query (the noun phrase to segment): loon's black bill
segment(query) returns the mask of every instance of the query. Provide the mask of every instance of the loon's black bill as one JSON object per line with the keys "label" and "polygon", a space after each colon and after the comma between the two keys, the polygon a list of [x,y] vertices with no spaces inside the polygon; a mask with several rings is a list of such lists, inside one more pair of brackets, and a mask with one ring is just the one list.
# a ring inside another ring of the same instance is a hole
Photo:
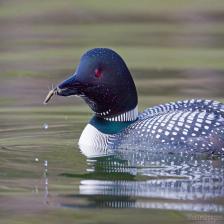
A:
{"label": "loon's black bill", "polygon": [[78,81],[76,79],[75,75],[72,75],[72,76],[65,80],[61,83],[55,88],[49,91],[48,95],[47,96],[44,101],[44,104],[47,104],[54,95],[64,96],[79,95],[81,94],[81,90],[84,86]]}
{"label": "loon's black bill", "polygon": [[79,95],[81,90],[84,86],[77,80],[76,75],[73,75],[71,76],[67,79],[61,82],[57,87],[57,95],[62,96],[68,96],[75,95]]}

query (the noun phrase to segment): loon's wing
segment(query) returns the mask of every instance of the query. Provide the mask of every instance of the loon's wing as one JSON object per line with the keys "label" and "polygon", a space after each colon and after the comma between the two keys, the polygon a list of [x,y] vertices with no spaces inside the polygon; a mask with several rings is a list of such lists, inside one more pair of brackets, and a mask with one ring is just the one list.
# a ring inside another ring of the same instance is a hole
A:
{"label": "loon's wing", "polygon": [[142,119],[156,116],[161,114],[168,113],[174,111],[205,111],[209,113],[214,113],[218,115],[221,115],[224,119],[224,104],[217,101],[202,99],[191,99],[189,100],[177,101],[159,105],[149,108],[145,109],[139,116],[139,119]]}
{"label": "loon's wing", "polygon": [[219,154],[224,152],[224,118],[223,114],[224,105],[215,101],[201,100],[189,100],[187,101],[180,101],[173,103],[161,105],[147,109],[140,115],[138,120],[116,136],[116,142],[114,146],[119,148],[135,148],[148,149],[157,151],[161,150],[165,150],[170,152],[183,151],[202,152],[215,153]]}

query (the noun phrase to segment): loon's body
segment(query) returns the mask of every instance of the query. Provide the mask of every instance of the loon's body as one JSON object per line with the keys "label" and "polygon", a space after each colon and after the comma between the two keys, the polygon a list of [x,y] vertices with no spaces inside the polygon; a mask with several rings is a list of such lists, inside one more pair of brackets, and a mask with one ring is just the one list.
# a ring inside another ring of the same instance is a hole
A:
{"label": "loon's body", "polygon": [[[97,48],[89,51],[83,55],[75,74],[57,86],[52,93],[63,96],[76,95],[81,96],[95,113],[95,114],[82,133],[79,142],[81,150],[87,155],[95,155],[94,150],[100,150],[103,152],[124,149],[136,148],[158,151],[163,151],[174,152],[181,151],[193,153],[205,152],[211,154],[224,154],[224,104],[211,100],[195,99],[173,102],[149,108],[138,114],[138,107],[137,92],[131,75],[123,59],[116,53],[110,49],[102,48]],[[50,97],[45,100],[48,101]]]}
{"label": "loon's body", "polygon": [[132,149],[146,149],[158,152],[160,151],[173,152],[206,153],[211,154],[224,154],[224,105],[216,101],[200,99],[192,99],[181,101],[173,102],[152,107],[147,109],[141,113],[139,113],[136,119],[132,121],[114,121],[116,117],[109,121],[106,121],[101,118],[94,116],[84,130],[80,138],[79,143],[81,150],[87,155],[97,155],[93,150],[101,151],[101,155],[107,152],[107,150]]}

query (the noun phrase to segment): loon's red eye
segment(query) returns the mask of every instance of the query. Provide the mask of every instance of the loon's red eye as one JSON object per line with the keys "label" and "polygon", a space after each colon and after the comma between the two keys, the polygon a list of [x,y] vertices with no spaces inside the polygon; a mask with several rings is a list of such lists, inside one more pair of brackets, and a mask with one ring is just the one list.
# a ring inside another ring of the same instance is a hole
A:
{"label": "loon's red eye", "polygon": [[97,68],[96,70],[95,68],[95,77],[99,78],[102,74],[102,71],[101,70]]}

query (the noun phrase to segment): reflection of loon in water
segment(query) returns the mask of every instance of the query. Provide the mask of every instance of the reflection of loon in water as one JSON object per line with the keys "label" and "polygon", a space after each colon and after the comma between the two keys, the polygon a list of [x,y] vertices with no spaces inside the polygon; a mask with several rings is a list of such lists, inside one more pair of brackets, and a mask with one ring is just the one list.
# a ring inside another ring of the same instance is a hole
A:
{"label": "reflection of loon in water", "polygon": [[[201,158],[197,156],[190,156],[187,154],[180,156],[172,154],[159,154],[143,152],[142,153],[128,153],[124,152],[115,156],[101,157],[93,159],[88,159],[88,171],[92,174],[90,179],[81,180],[80,185],[80,194],[82,198],[86,198],[89,202],[87,207],[100,207],[123,208],[133,207],[134,208],[146,208],[167,209],[212,212],[224,212],[224,203],[219,201],[224,200],[224,160],[220,158],[213,159],[205,158]],[[64,206],[79,206],[74,204]]]}
{"label": "reflection of loon in water", "polygon": [[152,107],[147,109],[142,113],[138,113],[138,104],[137,93],[135,85],[131,75],[123,59],[116,53],[110,49],[102,48],[95,48],[85,53],[82,57],[74,75],[61,83],[55,89],[50,91],[45,101],[46,104],[53,95],[69,96],[74,95],[81,96],[95,113],[95,115],[83,131],[79,141],[79,145],[85,154],[86,147],[94,147],[106,150],[110,149],[115,151],[119,148],[127,148],[144,149],[158,151],[180,152],[181,151],[193,153],[205,152],[209,154],[224,154],[224,104],[210,100],[195,99],[173,102]]}

